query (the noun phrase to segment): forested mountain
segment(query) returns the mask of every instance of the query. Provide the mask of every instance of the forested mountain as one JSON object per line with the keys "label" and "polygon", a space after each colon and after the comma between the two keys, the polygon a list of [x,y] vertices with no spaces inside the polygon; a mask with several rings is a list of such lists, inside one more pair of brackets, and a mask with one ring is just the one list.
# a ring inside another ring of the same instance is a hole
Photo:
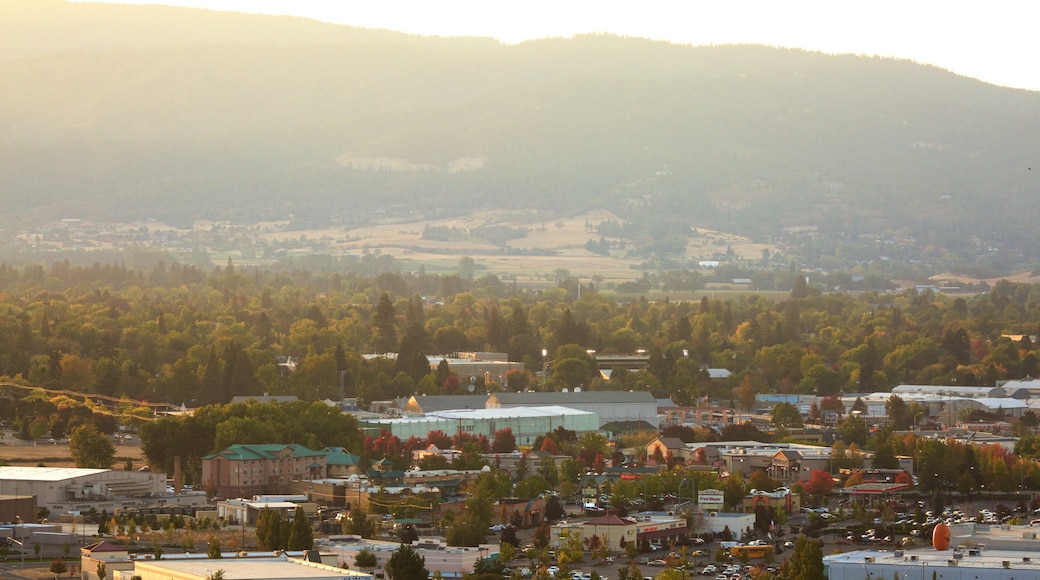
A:
{"label": "forested mountain", "polygon": [[308,226],[356,223],[372,211],[400,205],[419,215],[444,215],[491,207],[537,208],[572,214],[603,206],[651,229],[663,221],[739,232],[765,239],[788,226],[817,226],[821,231],[906,237],[953,252],[1008,247],[1026,260],[1036,255],[1031,219],[1040,212],[1040,94],[996,87],[908,61],[820,54],[753,46],[689,47],[629,38],[592,36],[501,45],[491,40],[428,38],[324,24],[303,19],[244,15],[164,7],[73,4],[50,0],[11,0],[0,6],[0,193],[6,205],[1,221],[7,228],[61,218],[125,221],[150,217],[182,225],[199,218],[251,221],[291,217]]}

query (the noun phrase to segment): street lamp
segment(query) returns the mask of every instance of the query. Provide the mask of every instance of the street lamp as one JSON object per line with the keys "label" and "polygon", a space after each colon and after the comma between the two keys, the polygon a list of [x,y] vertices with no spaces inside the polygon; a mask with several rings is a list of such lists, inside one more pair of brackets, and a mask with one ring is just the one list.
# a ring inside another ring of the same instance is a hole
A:
{"label": "street lamp", "polygon": [[24,569],[24,523],[20,515],[16,515],[16,520],[18,524],[19,528],[20,544],[20,558],[21,562],[20,567]]}
{"label": "street lamp", "polygon": [[918,429],[917,428],[917,423],[918,417],[922,415],[924,411],[920,411],[915,414],[914,419],[914,429],[915,433]]}
{"label": "street lamp", "polygon": [[547,356],[548,352],[547,349],[542,349],[541,351],[543,367],[542,382],[542,389],[544,392],[545,386],[547,383]]}

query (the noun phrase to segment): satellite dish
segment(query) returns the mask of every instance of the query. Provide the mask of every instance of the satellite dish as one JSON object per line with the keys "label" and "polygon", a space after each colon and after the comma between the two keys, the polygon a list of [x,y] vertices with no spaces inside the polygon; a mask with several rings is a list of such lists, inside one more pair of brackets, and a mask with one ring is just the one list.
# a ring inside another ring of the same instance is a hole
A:
{"label": "satellite dish", "polygon": [[582,390],[581,387],[575,387],[574,391],[575,393],[579,393],[583,391]]}
{"label": "satellite dish", "polygon": [[562,388],[561,392],[566,393],[570,392],[569,391],[569,389],[567,388]]}

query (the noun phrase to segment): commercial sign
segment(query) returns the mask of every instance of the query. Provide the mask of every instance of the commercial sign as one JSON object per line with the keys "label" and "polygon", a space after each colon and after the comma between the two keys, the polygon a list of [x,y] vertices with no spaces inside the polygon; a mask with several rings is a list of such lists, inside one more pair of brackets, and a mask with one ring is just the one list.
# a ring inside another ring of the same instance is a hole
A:
{"label": "commercial sign", "polygon": [[702,504],[720,504],[724,503],[724,493],[719,490],[704,490],[698,492],[698,502]]}

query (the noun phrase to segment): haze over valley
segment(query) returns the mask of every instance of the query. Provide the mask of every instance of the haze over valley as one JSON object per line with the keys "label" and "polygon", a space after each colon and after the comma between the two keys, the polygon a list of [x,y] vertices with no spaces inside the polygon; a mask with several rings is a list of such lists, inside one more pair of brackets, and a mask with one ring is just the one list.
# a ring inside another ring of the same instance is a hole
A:
{"label": "haze over valley", "polygon": [[[606,259],[626,269],[694,269],[700,261],[744,257],[765,267],[840,270],[889,278],[922,278],[941,273],[984,279],[1031,271],[1038,262],[1031,224],[1040,207],[1036,166],[1040,94],[998,87],[913,62],[750,46],[695,47],[600,35],[503,45],[490,39],[421,37],[296,19],[167,7],[46,2],[7,2],[0,10],[0,73],[13,90],[0,94],[0,191],[7,209],[1,217],[9,253],[104,248],[113,228],[145,228],[152,239],[165,223],[191,241],[200,224],[217,223],[247,234],[201,248],[216,256],[264,263],[286,254],[270,244],[295,238],[296,249],[320,253],[387,252],[405,267],[447,268],[461,256],[572,256],[577,263],[539,264],[542,273]],[[486,267],[500,275],[516,274],[501,257]],[[569,231],[576,219],[582,227],[562,241],[538,232]],[[176,244],[167,251],[198,251],[198,244]]]}

